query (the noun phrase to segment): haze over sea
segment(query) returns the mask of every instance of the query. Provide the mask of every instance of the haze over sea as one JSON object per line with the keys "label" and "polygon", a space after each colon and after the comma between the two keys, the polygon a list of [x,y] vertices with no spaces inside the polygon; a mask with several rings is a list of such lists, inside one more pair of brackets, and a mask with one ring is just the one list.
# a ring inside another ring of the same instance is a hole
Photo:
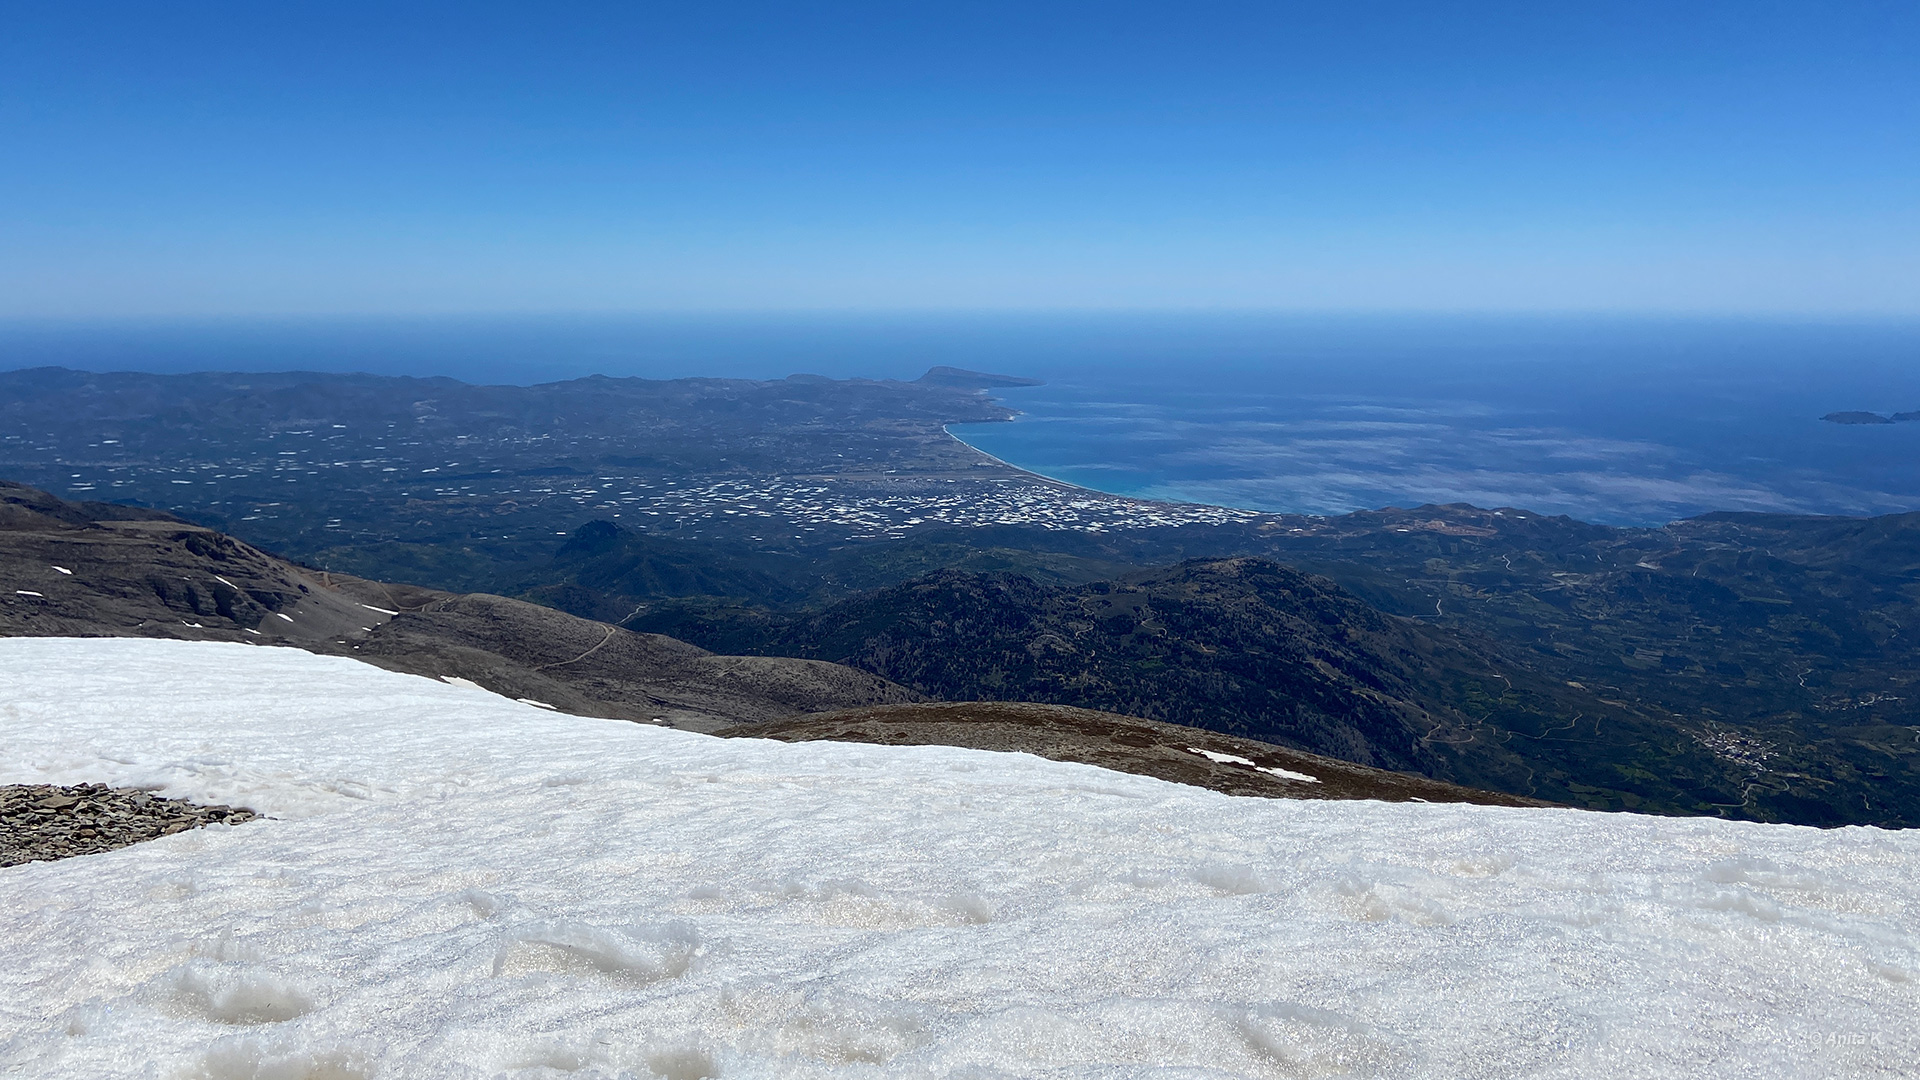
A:
{"label": "haze over sea", "polygon": [[1024,414],[1013,424],[969,425],[955,434],[1010,463],[1104,492],[1278,511],[1326,513],[1444,501],[1519,507],[1613,524],[1651,524],[1716,510],[1867,515],[1920,509],[1920,423],[1850,426],[1820,421],[1829,411],[1920,411],[1920,323],[1601,318],[1227,315],[729,315],[0,323],[0,368],[55,364],[94,370],[280,370],[363,371],[525,384],[593,374],[775,378],[795,373],[910,380],[935,363],[1037,378],[1045,385],[995,392]]}

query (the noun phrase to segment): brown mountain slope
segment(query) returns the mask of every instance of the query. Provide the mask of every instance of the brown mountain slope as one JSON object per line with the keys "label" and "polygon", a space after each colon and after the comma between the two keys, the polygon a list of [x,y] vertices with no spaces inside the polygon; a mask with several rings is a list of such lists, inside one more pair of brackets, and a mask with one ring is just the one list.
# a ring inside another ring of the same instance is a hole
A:
{"label": "brown mountain slope", "polygon": [[1385,801],[1467,802],[1503,806],[1548,806],[1552,803],[1470,788],[1411,774],[1376,769],[1280,746],[1191,727],[1066,706],[1001,702],[943,702],[880,706],[729,728],[724,736],[797,742],[834,741],[897,745],[943,745],[1036,755],[1054,760],[1077,762],[1243,796],[1322,799],[1375,799]]}
{"label": "brown mountain slope", "polygon": [[439,597],[405,612],[338,650],[387,668],[461,677],[511,697],[533,700],[572,713],[661,722],[708,732],[732,723],[753,722],[846,708],[850,705],[921,701],[920,695],[865,672],[827,662],[770,657],[717,655],[670,637],[632,632],[521,601],[483,594]]}
{"label": "brown mountain slope", "polygon": [[481,594],[462,596],[332,575],[297,566],[219,533],[165,515],[94,503],[69,503],[22,485],[0,482],[0,636],[138,636],[292,645],[318,652],[352,656],[393,670],[468,680],[496,692],[584,715],[668,723],[705,731],[734,722],[771,720],[826,710],[919,700],[919,695],[866,672],[812,660],[720,656],[665,636],[634,633],[523,602]]}

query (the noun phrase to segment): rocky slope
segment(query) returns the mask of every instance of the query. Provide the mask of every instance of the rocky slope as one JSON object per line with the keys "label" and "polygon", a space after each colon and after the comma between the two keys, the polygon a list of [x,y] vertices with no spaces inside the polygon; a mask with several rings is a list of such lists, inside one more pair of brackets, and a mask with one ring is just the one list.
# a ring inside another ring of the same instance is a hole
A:
{"label": "rocky slope", "polygon": [[165,515],[96,503],[71,503],[21,485],[0,482],[0,636],[139,636],[294,645],[311,651],[351,655],[393,670],[471,681],[493,691],[586,715],[666,723],[705,730],[733,722],[776,719],[824,710],[917,700],[919,695],[865,672],[805,659],[719,656],[668,637],[630,632],[532,604],[487,595],[456,595],[329,574],[289,563],[225,535]]}
{"label": "rocky slope", "polygon": [[94,854],[216,823],[241,824],[257,817],[250,811],[223,805],[207,805],[155,796],[138,788],[116,788],[100,784],[74,785],[21,784],[0,786],[0,867]]}

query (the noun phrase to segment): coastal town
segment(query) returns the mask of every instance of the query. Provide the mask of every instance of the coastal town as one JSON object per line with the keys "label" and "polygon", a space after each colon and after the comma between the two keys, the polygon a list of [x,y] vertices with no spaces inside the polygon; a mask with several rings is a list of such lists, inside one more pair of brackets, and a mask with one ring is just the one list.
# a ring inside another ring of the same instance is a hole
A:
{"label": "coastal town", "polygon": [[[722,403],[710,395],[672,416],[642,405],[626,421],[583,424],[575,414],[539,428],[439,402],[416,404],[407,420],[344,415],[248,425],[204,413],[192,441],[170,431],[54,422],[0,434],[0,463],[70,499],[127,502],[161,508],[297,556],[346,544],[467,541],[546,543],[590,520],[607,519],[637,531],[799,546],[903,537],[921,529],[1017,527],[1093,532],[1247,522],[1265,515],[1232,508],[1141,499],[1092,491],[1019,469],[963,443],[941,424],[857,419],[822,431],[818,409],[753,430],[718,415]],[[1011,414],[982,398],[935,389],[921,393],[962,416],[1002,420]],[[848,411],[863,388],[843,384],[824,404]],[[699,435],[661,453],[665,437],[696,423]]]}

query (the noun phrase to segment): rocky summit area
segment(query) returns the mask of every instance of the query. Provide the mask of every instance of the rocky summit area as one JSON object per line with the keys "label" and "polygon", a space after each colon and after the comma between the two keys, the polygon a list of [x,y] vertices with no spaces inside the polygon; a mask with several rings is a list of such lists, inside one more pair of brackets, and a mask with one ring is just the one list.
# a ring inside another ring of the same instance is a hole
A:
{"label": "rocky summit area", "polygon": [[143,790],[90,784],[73,786],[43,785],[0,785],[0,867],[103,852],[214,823],[239,824],[257,817],[251,810],[222,805],[204,805],[160,797]]}

